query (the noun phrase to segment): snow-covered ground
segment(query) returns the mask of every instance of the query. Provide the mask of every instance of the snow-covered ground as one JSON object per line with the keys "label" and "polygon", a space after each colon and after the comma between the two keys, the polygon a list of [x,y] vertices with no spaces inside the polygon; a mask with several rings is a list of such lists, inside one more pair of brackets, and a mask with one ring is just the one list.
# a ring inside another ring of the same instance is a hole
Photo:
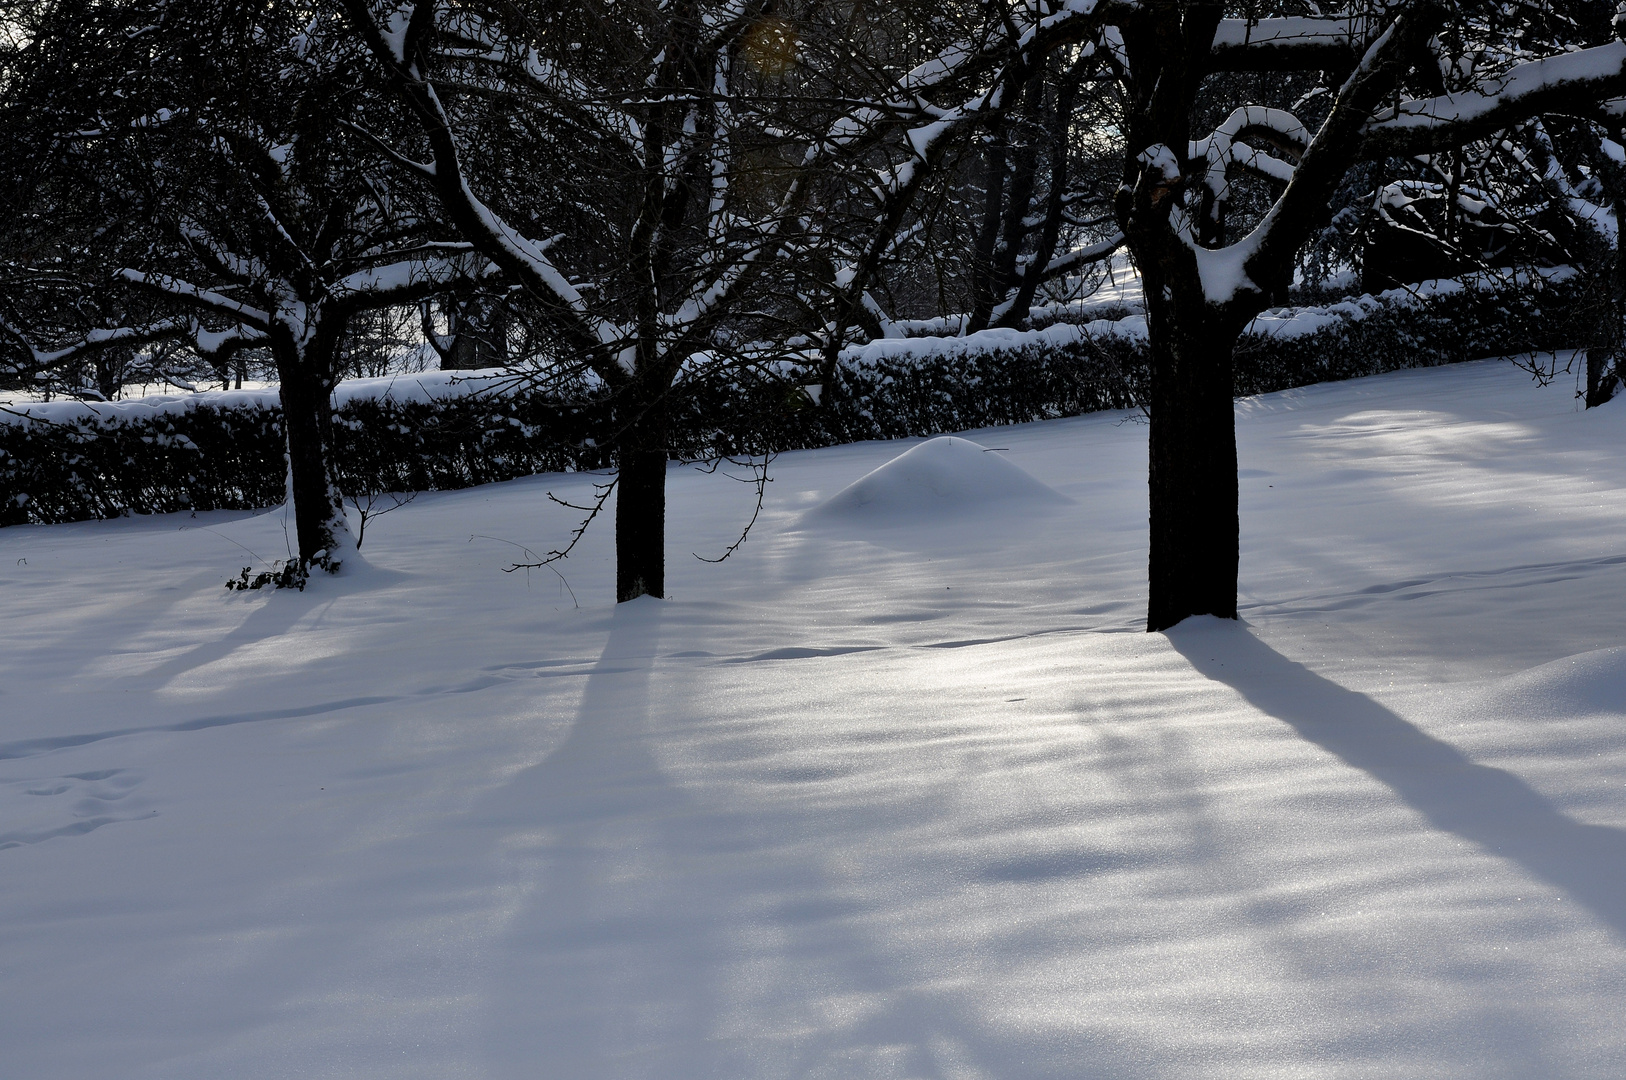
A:
{"label": "snow-covered ground", "polygon": [[363,564],[302,594],[228,593],[221,584],[247,562],[286,554],[282,513],[179,516],[0,530],[0,1068],[9,1078],[822,1078],[1621,1077],[1626,1063],[1626,404],[1577,413],[1569,386],[1539,388],[1507,363],[1481,363],[1315,387],[1240,402],[1244,623],[1195,620],[1166,635],[1144,635],[1145,427],[1117,413],[968,434],[981,448],[938,443],[826,500],[915,444],[865,444],[781,456],[758,529],[728,562],[712,565],[750,511],[752,489],[721,476],[673,470],[668,601],[611,605],[610,535],[597,528],[557,576],[501,572],[514,557],[560,543],[574,519],[543,492],[580,500],[592,478],[551,476],[426,496],[369,525]]}

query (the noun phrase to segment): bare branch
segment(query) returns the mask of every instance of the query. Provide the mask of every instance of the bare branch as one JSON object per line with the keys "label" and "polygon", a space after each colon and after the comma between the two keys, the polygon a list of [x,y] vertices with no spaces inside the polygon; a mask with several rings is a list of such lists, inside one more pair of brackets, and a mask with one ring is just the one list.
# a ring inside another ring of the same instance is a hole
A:
{"label": "bare branch", "polygon": [[774,455],[770,452],[764,454],[759,467],[753,459],[750,463],[755,473],[752,478],[729,477],[743,482],[754,483],[756,490],[756,501],[752,516],[743,528],[739,537],[716,559],[707,558],[691,552],[698,561],[715,564],[723,562],[735,552],[745,541],[759,516],[765,500],[765,485],[772,480],[768,473],[769,466]]}
{"label": "bare branch", "polygon": [[570,541],[561,549],[551,551],[537,562],[517,563],[505,568],[503,572],[510,573],[522,569],[532,569],[550,565],[567,557],[602,510],[620,480],[618,474],[607,483],[594,485],[597,495],[594,503],[590,506],[573,504],[558,498],[548,491],[547,498],[555,504],[585,512],[587,516],[573,531]]}

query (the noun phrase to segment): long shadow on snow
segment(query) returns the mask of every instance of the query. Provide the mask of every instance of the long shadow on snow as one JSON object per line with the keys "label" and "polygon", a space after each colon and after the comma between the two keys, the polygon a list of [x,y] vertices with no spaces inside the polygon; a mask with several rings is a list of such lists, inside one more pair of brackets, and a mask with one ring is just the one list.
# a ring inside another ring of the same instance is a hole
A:
{"label": "long shadow on snow", "polygon": [[[314,624],[319,626],[326,611],[340,598],[381,590],[410,576],[401,572],[372,565],[353,553],[342,575],[335,577],[321,575],[313,579],[309,591],[269,590],[260,604],[237,626],[220,637],[198,643],[182,655],[167,660],[141,675],[141,679],[162,680],[161,686],[182,675],[229,657],[234,652],[284,634],[303,617],[314,616]],[[349,665],[349,659],[326,660],[328,664]]]}
{"label": "long shadow on snow", "polygon": [[314,605],[300,602],[305,598],[271,593],[235,627],[221,636],[200,642],[182,654],[165,661],[138,676],[141,681],[153,681],[159,688],[188,673],[229,657],[232,653],[284,634],[301,618],[309,614]]}
{"label": "long shadow on snow", "polygon": [[539,764],[522,772],[476,812],[481,824],[540,838],[536,899],[509,927],[500,986],[493,989],[488,1044],[514,1073],[587,1079],[713,1074],[716,1070],[707,1038],[716,1021],[718,952],[727,929],[705,900],[684,888],[704,857],[705,829],[691,800],[665,776],[646,745],[650,716],[650,682],[664,614],[658,601],[619,605],[604,651],[586,686],[578,715],[565,741]]}
{"label": "long shadow on snow", "polygon": [[1258,708],[1292,727],[1301,736],[1382,783],[1435,827],[1471,842],[1565,893],[1626,939],[1626,831],[1574,821],[1510,772],[1476,763],[1448,743],[1435,739],[1364,695],[1346,689],[1275,652],[1241,624],[1193,619],[1165,634],[1173,646],[1203,675],[1230,686]]}
{"label": "long shadow on snow", "polygon": [[0,744],[0,761],[36,756],[55,750],[76,747],[120,737],[158,732],[188,732],[262,721],[317,716],[349,709],[401,700],[404,695],[376,695],[328,701],[310,705],[197,718],[172,724],[140,726],[63,736],[31,738]]}
{"label": "long shadow on snow", "polygon": [[108,609],[99,607],[67,615],[61,628],[54,632],[31,634],[27,643],[30,647],[17,649],[8,657],[11,667],[37,676],[43,673],[59,673],[64,679],[78,676],[116,649],[119,643],[139,639],[166,619],[171,610],[189,601],[199,589],[222,580],[218,572],[205,570],[169,585],[139,590],[129,602]]}
{"label": "long shadow on snow", "polygon": [[[478,824],[510,835],[538,837],[537,895],[510,925],[503,944],[506,963],[489,995],[488,1045],[497,1074],[615,1080],[827,1075],[867,1053],[884,1052],[926,1080],[948,1076],[931,1047],[945,1035],[956,1037],[962,1056],[997,1061],[996,1054],[956,1019],[953,1003],[921,992],[897,969],[890,949],[853,925],[865,912],[831,889],[806,843],[831,824],[825,819],[687,792],[669,776],[650,748],[661,728],[680,720],[664,716],[652,682],[666,611],[654,600],[619,607],[603,655],[588,682],[571,734],[543,762],[523,772],[475,811]],[[863,1023],[832,1023],[816,1017],[822,1004],[854,993],[883,1002]]]}

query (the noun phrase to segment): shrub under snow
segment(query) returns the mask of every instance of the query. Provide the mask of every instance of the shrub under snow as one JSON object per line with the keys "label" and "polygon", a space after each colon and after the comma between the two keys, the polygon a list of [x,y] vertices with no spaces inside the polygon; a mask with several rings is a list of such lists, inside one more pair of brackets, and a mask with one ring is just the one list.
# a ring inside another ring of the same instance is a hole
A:
{"label": "shrub under snow", "polygon": [[[1052,323],[1032,330],[990,330],[965,337],[885,339],[847,349],[840,358],[840,387],[822,389],[820,407],[798,388],[816,377],[789,362],[776,372],[703,371],[687,381],[674,404],[673,455],[692,458],[926,435],[1136,406],[1146,401],[1146,320],[1117,312],[1118,318]],[[109,403],[59,402],[0,411],[0,524],[49,523],[141,513],[263,507],[281,501],[285,488],[280,411],[275,390],[200,393]],[[489,373],[428,373],[414,377],[348,381],[336,394],[332,440],[339,483],[349,493],[461,488],[535,473],[606,468],[609,403],[591,393],[569,398]],[[1564,310],[1574,278],[1566,271],[1507,280],[1495,277],[1436,282],[1324,306],[1266,311],[1243,333],[1236,354],[1236,392],[1250,394],[1386,371],[1566,346]]]}

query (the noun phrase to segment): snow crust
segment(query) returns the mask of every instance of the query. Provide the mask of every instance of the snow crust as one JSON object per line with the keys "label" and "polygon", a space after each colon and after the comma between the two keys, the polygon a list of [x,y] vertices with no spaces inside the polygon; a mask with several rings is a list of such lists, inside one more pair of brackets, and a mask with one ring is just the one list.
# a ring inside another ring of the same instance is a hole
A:
{"label": "snow crust", "polygon": [[217,513],[0,529],[0,1076],[179,1080],[260,1077],[606,1080],[1076,1080],[1081,1077],[1610,1078],[1626,1074],[1626,456],[1626,404],[1578,412],[1572,382],[1541,388],[1506,362],[1409,371],[1238,401],[1242,624],[1196,619],[1167,634],[1145,635],[1146,427],[1121,412],[967,434],[1072,503],[968,502],[961,517],[998,543],[912,543],[956,528],[808,529],[806,511],[889,462],[908,444],[857,444],[779,456],[757,530],[727,562],[711,565],[754,508],[753,486],[675,466],[669,483],[669,600],[613,605],[611,533],[595,528],[557,576],[501,570],[566,538],[577,517],[544,495],[585,502],[594,476],[548,476],[420,497],[372,523],[356,565],[300,594],[226,593],[224,579],[286,552],[284,513]]}

